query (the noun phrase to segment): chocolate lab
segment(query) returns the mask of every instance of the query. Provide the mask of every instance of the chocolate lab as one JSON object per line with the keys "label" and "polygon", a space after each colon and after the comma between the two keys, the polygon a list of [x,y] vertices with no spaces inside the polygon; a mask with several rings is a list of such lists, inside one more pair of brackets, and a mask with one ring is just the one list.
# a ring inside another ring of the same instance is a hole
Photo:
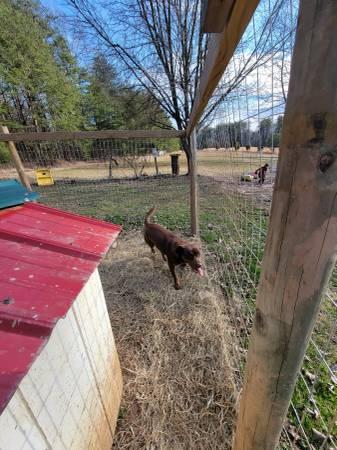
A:
{"label": "chocolate lab", "polygon": [[174,279],[174,285],[175,289],[181,289],[175,270],[175,266],[188,264],[194,272],[202,276],[204,274],[200,260],[200,250],[194,245],[183,240],[170,231],[164,228],[163,226],[149,222],[149,220],[155,211],[155,208],[151,208],[145,216],[144,225],[144,240],[150,247],[153,254],[155,252],[154,247],[156,247],[161,253],[164,260],[168,262],[169,269]]}

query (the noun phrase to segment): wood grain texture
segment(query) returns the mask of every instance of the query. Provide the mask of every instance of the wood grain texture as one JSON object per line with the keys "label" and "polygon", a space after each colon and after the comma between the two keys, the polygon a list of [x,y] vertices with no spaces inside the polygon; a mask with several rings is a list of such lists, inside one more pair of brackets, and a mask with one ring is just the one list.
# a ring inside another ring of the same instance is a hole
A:
{"label": "wood grain texture", "polygon": [[232,9],[235,0],[205,0],[202,2],[201,21],[201,29],[203,33],[219,33],[223,31],[229,19]]}
{"label": "wood grain texture", "polygon": [[186,132],[188,136],[196,126],[208,102],[219,82],[234,52],[236,47],[246,28],[260,0],[236,0],[233,6],[231,14],[227,25],[222,33],[211,35],[205,62],[199,85],[198,92],[194,101],[190,118]]}
{"label": "wood grain texture", "polygon": [[[30,183],[28,177],[25,172],[22,162],[15,145],[14,142],[7,140],[6,143],[13,163],[16,169],[20,179],[21,183],[30,191],[32,191]],[[0,132],[8,138],[9,132],[8,128],[5,126],[0,125]]]}
{"label": "wood grain texture", "polygon": [[193,235],[198,236],[199,234],[199,225],[198,192],[197,169],[197,146],[196,133],[194,130],[190,138],[191,153],[190,168],[190,198],[191,220],[191,231]]}
{"label": "wood grain texture", "polygon": [[138,139],[147,138],[179,138],[185,136],[185,132],[177,130],[110,130],[88,131],[66,131],[48,132],[10,133],[10,136],[4,133],[0,133],[0,142],[7,142],[9,139],[13,142],[18,142],[51,141],[78,140],[85,139],[129,139],[134,138]]}
{"label": "wood grain texture", "polygon": [[318,311],[322,294],[334,264],[337,246],[337,70],[336,58],[337,38],[337,2],[333,0],[302,0],[301,4],[281,146],[270,223],[257,299],[256,314],[249,349],[234,450],[273,450],[277,445],[298,373],[300,369]]}

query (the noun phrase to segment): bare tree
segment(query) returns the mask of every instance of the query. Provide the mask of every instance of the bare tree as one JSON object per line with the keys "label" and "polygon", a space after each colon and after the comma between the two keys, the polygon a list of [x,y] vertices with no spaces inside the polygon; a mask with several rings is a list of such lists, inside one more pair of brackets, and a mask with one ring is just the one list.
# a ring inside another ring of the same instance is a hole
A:
{"label": "bare tree", "polygon": [[[200,0],[122,0],[118,1],[108,0],[67,0],[74,13],[75,21],[83,34],[85,30],[99,47],[101,51],[105,49],[105,53],[113,59],[116,66],[127,75],[128,80],[147,92],[156,101],[178,129],[186,129],[197,88],[207,48],[207,37],[200,32]],[[273,53],[277,53],[282,46],[286,38],[284,29],[280,30],[279,36],[271,43],[268,30],[278,31],[277,22],[283,10],[286,0],[274,0],[272,11],[262,10],[257,20],[257,27],[268,32],[259,33],[260,38],[256,40],[256,31],[248,30],[241,43],[241,50],[243,47],[244,62],[239,69],[226,75],[205,112],[200,124],[204,126],[210,121],[219,104],[234,90],[251,71],[266,63]],[[183,138],[182,145],[189,161],[190,155],[188,141]],[[167,128],[167,124],[156,123],[157,125]]]}
{"label": "bare tree", "polygon": [[133,171],[136,178],[138,178],[142,175],[148,159],[149,158],[145,155],[133,154],[127,154],[122,157],[127,167],[128,166]]}
{"label": "bare tree", "polygon": [[[105,47],[106,51],[114,60],[116,65],[122,70],[126,70],[132,82],[148,92],[172,121],[175,126],[181,130],[186,128],[198,81],[206,49],[206,37],[200,33],[199,24],[200,11],[199,6],[199,0],[188,2],[180,0],[138,0],[110,1],[100,0],[96,2],[89,0],[68,0],[68,3],[76,13],[77,22],[83,31],[84,28],[95,37],[101,49]],[[183,140],[182,145],[189,159],[189,147],[187,142]],[[155,125],[167,127],[167,123]]]}

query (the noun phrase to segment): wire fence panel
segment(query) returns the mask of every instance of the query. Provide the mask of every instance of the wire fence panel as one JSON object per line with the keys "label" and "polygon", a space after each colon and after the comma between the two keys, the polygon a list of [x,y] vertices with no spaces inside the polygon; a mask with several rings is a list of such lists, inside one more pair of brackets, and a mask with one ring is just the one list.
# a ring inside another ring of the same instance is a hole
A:
{"label": "wire fence panel", "polygon": [[[200,230],[208,261],[208,275],[223,292],[235,334],[231,350],[237,385],[241,387],[247,347],[253,318],[279,154],[283,119],[298,10],[298,0],[262,0],[227,69],[214,95],[212,105],[200,122],[197,139],[198,153],[199,216]],[[171,151],[177,148],[177,142],[166,140],[106,139],[98,140],[89,139],[84,141],[42,142],[19,142],[16,146],[34,189],[39,192],[43,203],[77,213],[99,218],[123,225],[126,230],[138,229],[142,227],[145,212],[152,206],[157,206],[157,220],[168,228],[188,233],[190,229],[189,197],[190,193],[189,177],[184,176],[187,170],[186,157],[180,154],[180,175],[172,175]],[[280,442],[281,449],[337,449],[337,270],[335,268],[326,292],[298,380]],[[5,146],[0,144],[0,179],[18,177],[10,160]],[[49,169],[53,182],[49,185],[37,185],[36,169]]]}
{"label": "wire fence panel", "polygon": [[[255,307],[255,302],[268,226],[282,130],[283,116],[285,106],[298,10],[298,2],[290,0],[262,0],[235,53],[212,100],[216,107],[201,120],[197,136],[201,235],[206,245],[211,275],[225,294],[236,335],[232,350],[237,382],[241,386],[246,353]],[[326,293],[322,301],[320,311],[298,380],[280,442],[280,449],[329,449],[337,447],[337,268],[333,273]]]}
{"label": "wire fence panel", "polygon": [[[40,193],[40,201],[51,206],[121,224],[126,230],[142,228],[145,213],[151,206],[158,206],[157,218],[167,227],[185,232],[190,231],[189,200],[189,179],[185,176],[187,168],[185,155],[180,151],[178,158],[180,162],[180,176],[172,176],[170,151],[172,144],[175,148],[178,143],[162,140],[158,142],[134,140],[96,140],[16,143],[16,145],[33,189]],[[54,182],[50,185],[38,185],[36,169],[48,169]],[[0,166],[0,178],[17,178],[15,168],[6,160]]]}

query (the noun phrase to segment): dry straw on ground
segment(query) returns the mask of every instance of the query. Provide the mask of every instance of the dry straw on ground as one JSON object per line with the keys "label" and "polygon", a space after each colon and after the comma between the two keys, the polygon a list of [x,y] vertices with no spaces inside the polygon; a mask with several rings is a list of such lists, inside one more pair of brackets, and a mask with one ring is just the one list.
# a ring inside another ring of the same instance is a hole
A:
{"label": "dry straw on ground", "polygon": [[235,417],[235,404],[237,396],[227,350],[229,336],[223,298],[214,294],[207,279],[202,280],[186,269],[181,272],[183,290],[175,292],[167,266],[157,254],[155,259],[151,258],[149,248],[144,245],[141,232],[121,236],[117,249],[111,251],[101,266],[100,270],[112,324],[121,362],[124,380],[124,392],[114,445],[115,449],[175,449],[213,450],[230,448]]}

